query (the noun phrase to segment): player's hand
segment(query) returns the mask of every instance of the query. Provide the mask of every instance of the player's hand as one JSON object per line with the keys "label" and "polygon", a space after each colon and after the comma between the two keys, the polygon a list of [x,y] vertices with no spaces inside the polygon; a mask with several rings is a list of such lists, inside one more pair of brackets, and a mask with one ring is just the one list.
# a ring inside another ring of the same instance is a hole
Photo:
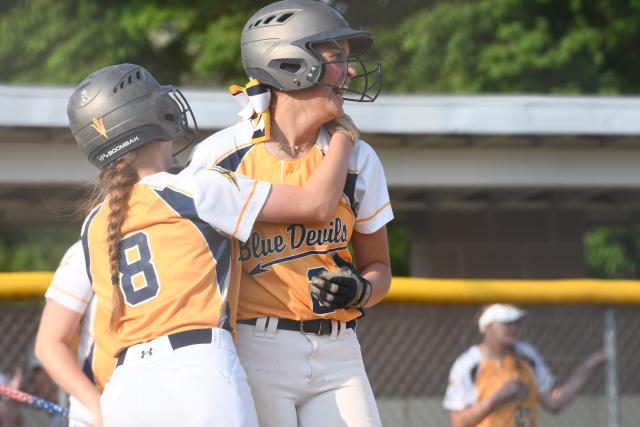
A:
{"label": "player's hand", "polygon": [[353,265],[341,258],[338,254],[334,253],[333,258],[336,265],[340,270],[336,272],[324,271],[311,279],[311,291],[322,304],[331,308],[347,308],[351,307],[358,308],[363,307],[368,301],[371,295],[372,286],[370,282],[359,274]]}
{"label": "player's hand", "polygon": [[491,396],[493,409],[496,409],[505,404],[515,401],[523,400],[529,396],[529,389],[521,380],[510,380],[500,388]]}
{"label": "player's hand", "polygon": [[338,118],[324,125],[331,135],[335,134],[337,132],[343,133],[350,138],[353,144],[359,139],[359,135],[360,133],[358,128],[350,117],[346,114]]}

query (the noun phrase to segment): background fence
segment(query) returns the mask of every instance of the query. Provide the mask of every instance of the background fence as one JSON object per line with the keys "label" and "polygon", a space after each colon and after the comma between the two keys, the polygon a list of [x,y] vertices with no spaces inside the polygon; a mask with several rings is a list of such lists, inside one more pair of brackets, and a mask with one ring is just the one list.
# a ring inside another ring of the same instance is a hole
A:
{"label": "background fence", "polygon": [[[456,357],[481,338],[476,326],[476,315],[484,301],[504,300],[506,296],[495,289],[506,288],[510,298],[521,303],[527,302],[525,295],[535,295],[517,282],[490,282],[484,282],[487,292],[482,292],[482,281],[449,281],[449,300],[443,297],[445,288],[443,280],[394,279],[391,293],[386,302],[368,310],[366,316],[359,322],[358,331],[364,358],[385,426],[401,427],[449,425],[447,412],[442,408],[442,398],[447,385],[448,372]],[[606,390],[608,382],[605,368],[598,370],[581,395],[558,415],[541,414],[543,426],[628,427],[640,425],[640,317],[636,305],[623,305],[622,301],[636,301],[640,292],[640,282],[597,281],[600,288],[608,288],[595,295],[588,291],[591,281],[576,282],[564,281],[554,284],[539,300],[557,299],[571,302],[560,304],[539,304],[530,296],[526,309],[529,314],[523,321],[519,336],[535,346],[550,367],[558,382],[562,382],[588,354],[604,346],[605,318],[608,310],[614,314],[615,360],[617,367],[617,400],[613,401],[614,407],[619,408],[620,424],[612,423]],[[26,368],[23,390],[51,400],[60,400],[56,388],[50,384],[30,355],[31,348],[42,306],[41,300],[35,299],[6,301],[0,305],[0,327],[4,333],[0,338],[0,369],[10,371],[20,365]],[[21,425],[37,427],[46,425],[48,416],[28,408],[21,407],[29,423]],[[32,289],[22,285],[22,295],[41,294],[46,283],[36,280]],[[0,294],[16,296],[15,290],[3,287]],[[576,304],[601,298],[602,304]],[[474,304],[454,303],[460,300],[474,300]],[[466,291],[458,293],[460,286],[468,287]],[[543,288],[551,282],[537,282]],[[626,286],[634,284],[636,291]]]}

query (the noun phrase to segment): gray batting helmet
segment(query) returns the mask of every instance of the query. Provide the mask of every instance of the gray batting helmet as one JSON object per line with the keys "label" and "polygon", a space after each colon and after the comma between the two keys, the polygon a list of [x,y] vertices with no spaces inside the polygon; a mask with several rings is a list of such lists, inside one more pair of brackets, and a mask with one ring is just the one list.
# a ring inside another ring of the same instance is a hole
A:
{"label": "gray batting helmet", "polygon": [[[78,145],[89,161],[100,169],[130,151],[155,140],[175,140],[181,137],[187,139],[190,134],[194,141],[197,128],[193,114],[186,100],[179,91],[172,86],[162,86],[145,68],[132,64],[119,64],[101,69],[86,77],[75,89],[68,103],[67,111],[70,127]],[[190,128],[187,113],[192,119],[195,129]]]}
{"label": "gray batting helmet", "polygon": [[347,40],[350,46],[350,64],[360,65],[358,73],[351,81],[359,80],[358,89],[340,87],[340,89],[356,94],[355,98],[345,97],[344,100],[365,101],[373,101],[378,96],[381,86],[381,69],[379,63],[365,63],[357,58],[373,44],[375,38],[369,32],[352,29],[343,17],[336,10],[321,2],[310,0],[283,0],[271,4],[261,9],[252,16],[244,27],[241,38],[241,50],[244,69],[250,78],[256,78],[265,84],[282,91],[291,91],[304,89],[319,83],[326,63],[314,47],[318,43]]}

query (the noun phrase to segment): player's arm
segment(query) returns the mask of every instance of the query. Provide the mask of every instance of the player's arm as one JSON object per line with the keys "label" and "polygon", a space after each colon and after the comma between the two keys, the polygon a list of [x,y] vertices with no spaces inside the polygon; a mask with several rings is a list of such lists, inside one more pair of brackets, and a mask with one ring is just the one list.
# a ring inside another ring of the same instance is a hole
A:
{"label": "player's arm", "polygon": [[77,330],[82,315],[52,300],[47,300],[40,322],[36,338],[35,349],[35,354],[53,380],[65,390],[85,405],[92,413],[96,421],[95,426],[101,426],[101,416],[99,400],[100,395],[97,389],[80,369],[75,353],[71,349],[71,341]]}
{"label": "player's arm", "polygon": [[387,232],[386,226],[382,226],[379,230],[369,234],[360,233],[354,230],[351,240],[356,260],[356,265],[361,275],[371,283],[371,295],[364,307],[369,307],[378,303],[386,296],[389,291],[392,276],[391,271]]}
{"label": "player's arm", "polygon": [[386,183],[380,160],[372,149],[367,145],[361,145],[359,149],[357,164],[359,188],[365,189],[356,199],[359,207],[355,230],[351,239],[356,259],[357,269],[352,265],[334,256],[334,261],[340,272],[326,271],[313,278],[311,291],[319,301],[330,307],[341,308],[353,307],[358,308],[372,306],[384,298],[390,289],[391,273],[386,225],[393,217],[389,201]]}
{"label": "player's arm", "polygon": [[606,361],[606,354],[604,350],[600,350],[593,353],[573,371],[570,377],[562,384],[553,388],[547,392],[543,393],[539,396],[541,405],[544,409],[550,412],[555,413],[564,408],[571,400],[575,396],[582,390],[595,370]]}
{"label": "player's arm", "polygon": [[492,413],[505,404],[516,400],[520,400],[526,398],[528,394],[527,386],[518,380],[511,380],[505,384],[492,395],[460,410],[454,410],[450,411],[450,420],[453,427],[471,427],[475,426]]}
{"label": "player's arm", "polygon": [[327,153],[304,187],[298,187],[283,185],[274,185],[265,181],[257,181],[242,175],[238,175],[221,167],[203,168],[187,168],[177,175],[156,175],[163,179],[170,179],[171,185],[193,195],[195,207],[199,217],[221,231],[244,242],[248,238],[256,220],[278,223],[312,223],[327,222],[334,211],[343,192],[349,161],[357,135],[357,128],[349,120],[344,131],[338,127],[334,129]]}
{"label": "player's arm", "polygon": [[306,223],[320,223],[329,221],[330,217],[335,211],[336,207],[344,188],[349,160],[354,144],[357,139],[357,132],[354,136],[353,131],[345,132],[340,130],[334,132],[325,157],[304,187],[296,187],[279,184],[274,184],[269,195],[258,216],[259,221],[283,223],[299,222]]}

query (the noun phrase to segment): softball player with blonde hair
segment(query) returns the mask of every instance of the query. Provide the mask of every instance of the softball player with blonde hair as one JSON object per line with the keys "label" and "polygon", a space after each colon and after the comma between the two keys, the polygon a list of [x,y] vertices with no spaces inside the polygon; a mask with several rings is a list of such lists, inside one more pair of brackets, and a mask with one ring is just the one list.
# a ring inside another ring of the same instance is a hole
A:
{"label": "softball player with blonde hair", "polygon": [[[239,356],[247,374],[262,427],[329,426],[379,426],[380,417],[365,370],[355,330],[356,320],[364,310],[380,301],[388,291],[391,275],[385,224],[393,218],[381,162],[371,147],[358,139],[349,162],[349,170],[341,201],[326,221],[295,221],[278,224],[257,223],[247,242],[238,244],[236,259],[242,262],[237,347]],[[232,86],[231,91],[243,106],[240,123],[215,134],[194,148],[191,163],[197,167],[220,166],[257,179],[300,186],[305,184],[322,163],[327,150],[331,145],[325,124],[343,115],[344,100],[374,101],[380,91],[380,67],[360,61],[359,56],[371,46],[374,37],[369,33],[352,29],[339,13],[322,2],[307,0],[285,0],[271,4],[256,12],[244,26],[241,43],[243,64],[250,81],[245,87]],[[350,243],[354,250],[358,270],[351,264]]]}
{"label": "softball player with blonde hair", "polygon": [[238,289],[236,263],[231,258],[231,244],[234,238],[246,242],[255,221],[325,221],[334,209],[345,181],[347,162],[354,143],[345,132],[335,132],[327,156],[304,188],[255,181],[223,168],[190,168],[176,175],[164,172],[172,165],[172,142],[190,135],[195,139],[194,119],[186,99],[173,86],[161,86],[146,69],[132,64],[122,64],[98,70],[81,82],[71,96],[68,107],[70,127],[80,148],[90,161],[101,170],[98,186],[105,200],[89,214],[82,227],[82,241],[87,273],[97,298],[94,328],[96,344],[118,360],[101,397],[102,414],[105,426],[257,426],[257,419],[245,374],[237,358],[231,335]]}

